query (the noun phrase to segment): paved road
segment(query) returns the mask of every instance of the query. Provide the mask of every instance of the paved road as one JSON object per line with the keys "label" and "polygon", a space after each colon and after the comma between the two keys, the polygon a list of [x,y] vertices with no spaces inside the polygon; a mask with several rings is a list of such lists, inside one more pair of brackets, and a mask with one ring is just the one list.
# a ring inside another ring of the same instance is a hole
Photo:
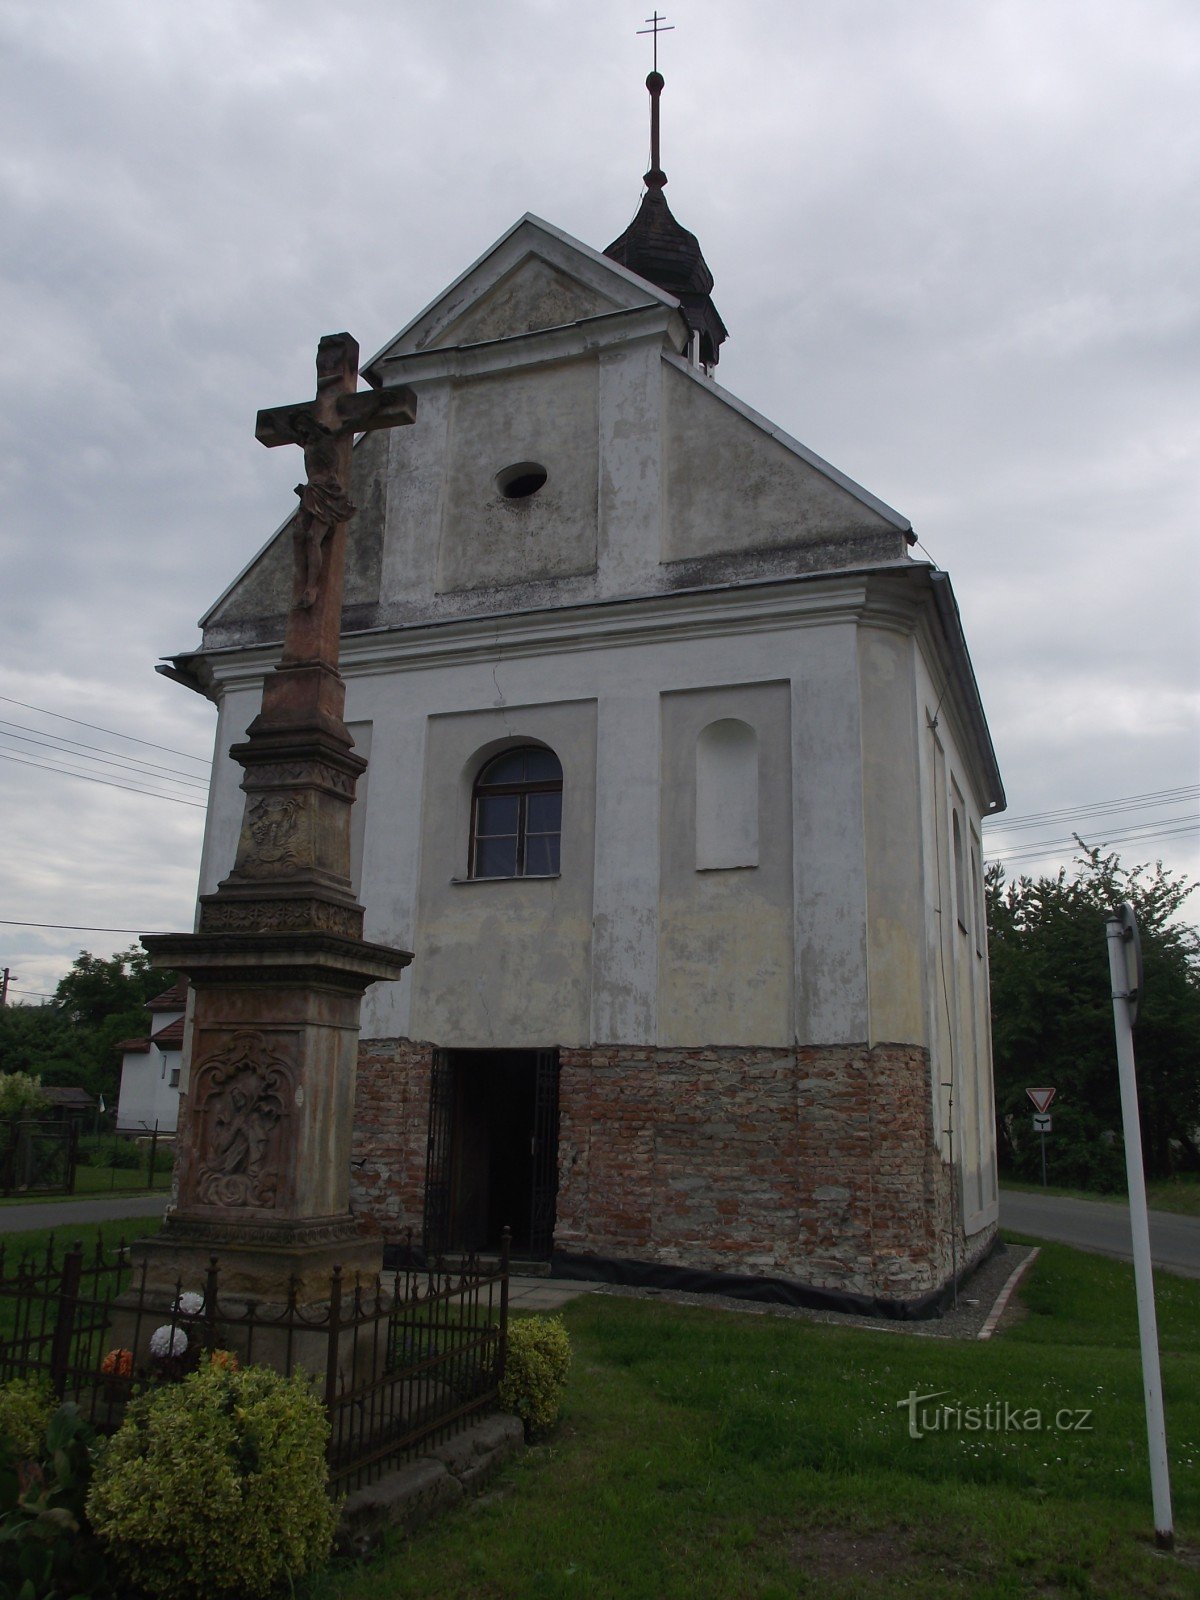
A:
{"label": "paved road", "polygon": [[53,1201],[0,1207],[0,1235],[45,1228],[53,1228],[66,1234],[72,1228],[86,1228],[98,1222],[161,1215],[169,1198],[165,1193],[159,1193],[107,1198],[99,1197],[73,1200]]}
{"label": "paved road", "polygon": [[[1133,1257],[1127,1205],[1002,1190],[1000,1212],[1001,1226],[1019,1234],[1065,1243],[1084,1250],[1129,1260]],[[1155,1266],[1190,1277],[1200,1278],[1200,1218],[1150,1211],[1151,1252]]]}

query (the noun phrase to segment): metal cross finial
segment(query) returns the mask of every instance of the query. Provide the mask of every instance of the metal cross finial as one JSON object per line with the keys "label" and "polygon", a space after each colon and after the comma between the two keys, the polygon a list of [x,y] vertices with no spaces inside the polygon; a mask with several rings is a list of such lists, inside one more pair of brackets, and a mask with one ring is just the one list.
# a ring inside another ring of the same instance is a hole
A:
{"label": "metal cross finial", "polygon": [[653,70],[657,73],[657,38],[660,31],[674,31],[674,25],[659,26],[665,22],[665,14],[661,18],[656,10],[653,17],[645,20],[653,26],[637,30],[639,36],[649,33],[653,35]]}

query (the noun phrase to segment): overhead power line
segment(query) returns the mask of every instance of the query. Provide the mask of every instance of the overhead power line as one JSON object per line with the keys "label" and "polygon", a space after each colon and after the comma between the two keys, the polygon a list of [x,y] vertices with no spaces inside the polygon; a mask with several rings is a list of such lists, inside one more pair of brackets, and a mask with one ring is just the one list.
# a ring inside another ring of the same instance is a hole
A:
{"label": "overhead power line", "polygon": [[[1113,832],[1095,842],[1100,849],[1106,849],[1114,845],[1130,843],[1148,843],[1152,840],[1177,837],[1200,832],[1200,819],[1164,819],[1163,824],[1147,823],[1131,829]],[[1048,840],[1035,844],[1023,844],[1009,850],[987,851],[988,860],[1002,863],[1066,853],[1078,849],[1078,841],[1072,836]]]}
{"label": "overhead power line", "polygon": [[1057,822],[1063,823],[1091,818],[1110,813],[1145,809],[1179,803],[1200,797],[1200,785],[1189,785],[1106,801],[1087,802],[1079,805],[1012,817],[1002,814],[984,819],[985,824],[992,833],[1004,833],[1048,825]]}
{"label": "overhead power line", "polygon": [[98,931],[112,933],[122,933],[145,934],[156,933],[171,930],[153,930],[142,928],[126,928],[86,925],[70,925],[23,921],[8,919],[0,919],[0,925],[66,931]]}
{"label": "overhead power line", "polygon": [[[20,726],[0,721],[0,738],[16,740],[76,760],[84,760],[156,781],[164,781],[203,789],[207,787],[204,780],[192,774],[181,773],[158,765],[122,755],[118,752],[108,751],[54,735],[43,735],[37,731],[17,732],[8,730]],[[88,754],[92,750],[99,754]]]}
{"label": "overhead power line", "polygon": [[0,759],[5,759],[40,770],[50,771],[63,775],[68,775],[128,792],[171,801],[198,809],[206,810],[207,806],[199,802],[186,800],[180,797],[156,791],[142,789],[90,774],[31,760],[19,755],[0,750]]}
{"label": "overhead power line", "polygon": [[210,764],[207,758],[168,747],[76,718],[23,702],[11,697],[0,695],[0,702],[19,706],[26,709],[131,742],[189,759],[206,767]]}

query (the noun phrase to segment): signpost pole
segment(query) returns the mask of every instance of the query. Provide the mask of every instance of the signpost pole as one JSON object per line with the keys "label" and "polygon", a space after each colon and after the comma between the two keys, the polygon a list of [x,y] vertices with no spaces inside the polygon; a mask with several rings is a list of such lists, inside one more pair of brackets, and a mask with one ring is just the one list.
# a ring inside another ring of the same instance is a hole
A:
{"label": "signpost pole", "polygon": [[1173,1549],[1174,1539],[1159,1353],[1132,1032],[1139,981],[1130,982],[1127,954],[1128,943],[1137,936],[1133,909],[1126,903],[1106,925],[1128,1184],[1131,1227],[1156,1543],[1162,1549]]}
{"label": "signpost pole", "polygon": [[1046,1134],[1050,1131],[1051,1119],[1047,1114],[1049,1106],[1055,1098],[1056,1090],[1053,1086],[1031,1086],[1026,1089],[1027,1095],[1034,1105],[1036,1114],[1033,1119],[1034,1130],[1040,1134],[1042,1182],[1043,1187],[1047,1186]]}

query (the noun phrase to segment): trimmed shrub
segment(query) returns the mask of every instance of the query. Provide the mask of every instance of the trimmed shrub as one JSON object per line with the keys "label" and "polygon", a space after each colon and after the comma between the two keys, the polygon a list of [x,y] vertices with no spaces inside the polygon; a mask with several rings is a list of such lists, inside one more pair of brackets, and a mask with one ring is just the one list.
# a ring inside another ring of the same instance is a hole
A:
{"label": "trimmed shrub", "polygon": [[45,1429],[56,1405],[47,1385],[33,1379],[14,1379],[0,1387],[0,1446],[11,1458],[19,1461],[40,1459],[45,1445]]}
{"label": "trimmed shrub", "polygon": [[499,1387],[500,1406],[521,1418],[528,1439],[549,1431],[559,1417],[571,1356],[570,1341],[561,1317],[530,1316],[509,1322],[505,1373]]}
{"label": "trimmed shrub", "polygon": [[210,1365],[133,1403],[105,1452],[87,1501],[88,1517],[116,1567],[135,1586],[162,1600],[211,1600],[226,1595],[258,1600],[323,1563],[330,1549],[337,1513],[327,1494],[324,1450],[329,1430],[323,1410],[301,1373],[287,1380],[270,1369]]}

